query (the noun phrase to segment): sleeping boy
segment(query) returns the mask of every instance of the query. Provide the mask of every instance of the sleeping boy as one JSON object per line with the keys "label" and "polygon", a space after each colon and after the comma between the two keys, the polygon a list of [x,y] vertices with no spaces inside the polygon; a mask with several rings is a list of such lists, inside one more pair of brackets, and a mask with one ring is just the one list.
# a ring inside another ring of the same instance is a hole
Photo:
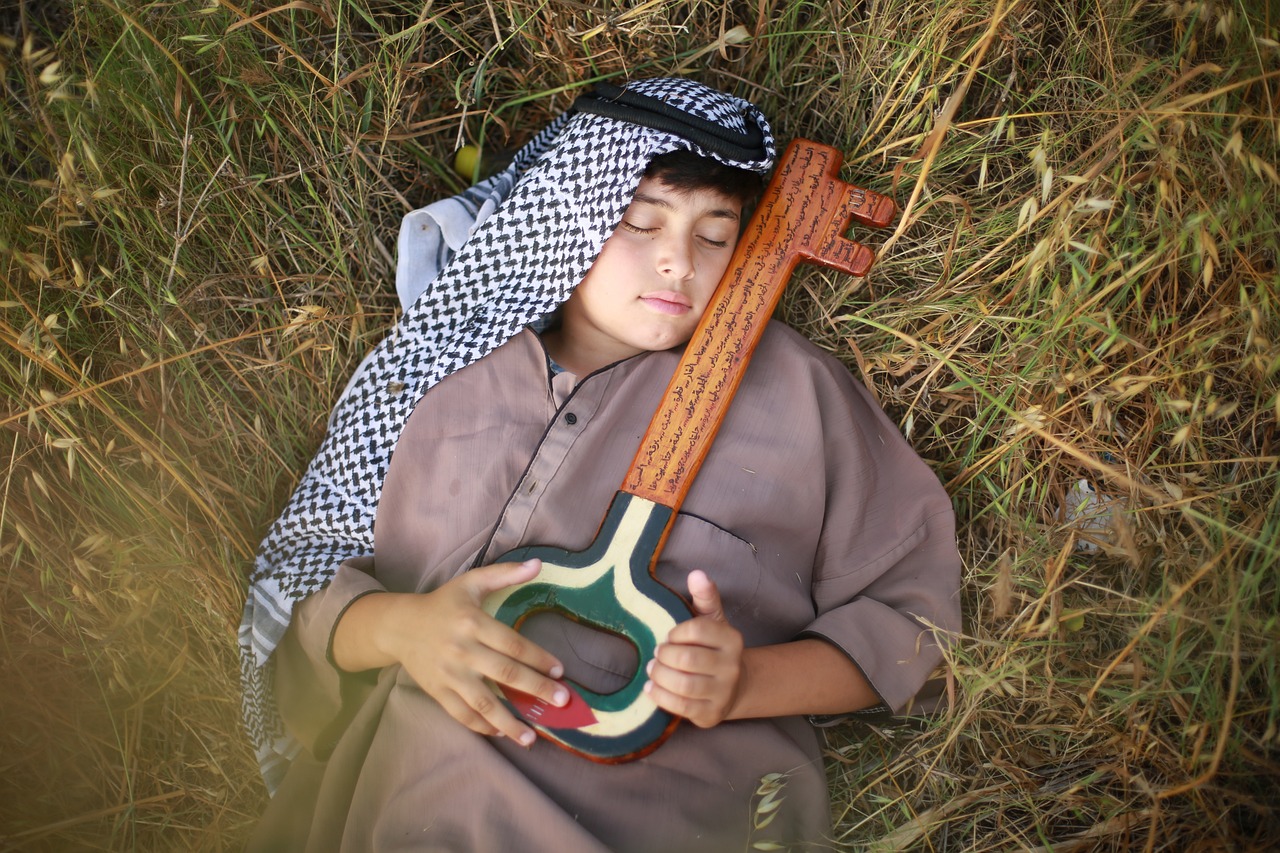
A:
{"label": "sleeping boy", "polygon": [[[635,672],[636,652],[626,640],[551,614],[536,615],[514,631],[482,611],[485,595],[538,576],[538,562],[494,563],[497,556],[527,544],[588,545],[728,261],[775,151],[768,123],[752,104],[684,79],[641,80],[556,119],[501,174],[405,223],[398,285],[407,310],[395,330],[361,366],[335,410],[325,442],[261,548],[241,630],[247,721],[274,797],[250,849],[349,850],[727,850],[759,842],[822,844],[831,827],[820,740],[807,716],[903,709],[941,659],[947,633],[959,629],[959,567],[950,502],[937,480],[847,369],[780,323],[770,323],[654,570],[659,581],[687,595],[693,613],[659,645],[645,686],[656,705],[687,720],[654,753],[622,765],[597,764],[547,743],[495,696],[493,684],[514,688],[556,707],[568,702],[565,677],[607,694]],[[785,799],[768,820],[752,819],[763,781],[785,784]]]}

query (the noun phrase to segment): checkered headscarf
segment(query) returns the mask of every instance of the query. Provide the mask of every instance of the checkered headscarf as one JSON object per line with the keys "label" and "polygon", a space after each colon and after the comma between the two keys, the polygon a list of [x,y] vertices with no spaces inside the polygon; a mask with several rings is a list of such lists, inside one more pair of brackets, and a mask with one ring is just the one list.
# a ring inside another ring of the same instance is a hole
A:
{"label": "checkered headscarf", "polygon": [[259,548],[239,633],[245,722],[269,788],[274,790],[297,749],[277,714],[272,687],[271,655],[285,632],[295,603],[328,583],[339,564],[350,558],[373,554],[373,521],[392,452],[415,403],[437,382],[497,348],[525,326],[555,310],[582,279],[624,213],[651,158],[684,148],[734,166],[765,174],[777,153],[766,118],[752,104],[688,80],[667,78],[636,81],[622,89],[603,85],[553,121],[519,152],[509,169],[455,199],[470,208],[498,205],[450,259],[450,247],[442,247],[442,270],[430,283],[412,282],[412,291],[422,290],[389,336],[376,347],[335,408],[326,437],[291,498]]}

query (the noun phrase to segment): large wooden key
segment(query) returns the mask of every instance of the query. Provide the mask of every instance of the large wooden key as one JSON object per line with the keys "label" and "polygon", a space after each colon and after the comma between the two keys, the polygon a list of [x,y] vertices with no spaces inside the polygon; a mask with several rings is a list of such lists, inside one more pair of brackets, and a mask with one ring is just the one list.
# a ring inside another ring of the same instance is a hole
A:
{"label": "large wooden key", "polygon": [[516,629],[533,612],[555,611],[591,627],[623,636],[637,648],[639,664],[629,683],[614,693],[600,694],[566,681],[572,697],[566,709],[553,707],[514,691],[501,691],[508,705],[546,739],[596,761],[617,764],[652,752],[674,729],[679,719],[657,707],[643,691],[647,666],[672,627],[692,614],[681,596],[656,580],[652,572],[680,507],[708,451],[757,344],[795,266],[803,260],[859,276],[866,274],[875,257],[870,249],[843,236],[851,221],[884,228],[896,218],[897,208],[887,197],[846,184],[837,177],[843,156],[834,148],[798,138],[788,147],[678,365],[619,492],[615,496],[591,545],[579,553],[548,546],[525,546],[501,556],[495,562],[541,558],[543,566],[537,579],[493,593],[483,602],[487,612]]}

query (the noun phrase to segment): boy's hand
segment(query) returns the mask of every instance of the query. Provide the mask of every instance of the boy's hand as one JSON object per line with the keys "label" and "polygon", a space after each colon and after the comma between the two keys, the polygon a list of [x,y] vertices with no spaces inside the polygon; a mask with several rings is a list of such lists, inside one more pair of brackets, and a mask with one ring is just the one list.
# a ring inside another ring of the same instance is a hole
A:
{"label": "boy's hand", "polygon": [[703,729],[715,726],[726,718],[737,698],[742,674],[743,641],[741,634],[727,622],[716,585],[699,569],[688,575],[688,588],[693,603],[694,617],[671,629],[666,643],[659,646],[649,669],[650,681],[645,688],[658,706],[671,713],[682,716]]}
{"label": "boy's hand", "polygon": [[[533,743],[536,733],[513,715],[494,693],[485,679],[533,695],[554,706],[564,706],[570,697],[566,688],[554,680],[563,675],[563,666],[551,654],[483,611],[481,603],[489,593],[535,578],[542,567],[538,559],[519,563],[502,563],[471,570],[455,578],[428,594],[366,596],[351,607],[383,599],[391,608],[365,623],[373,635],[372,643],[391,661],[398,661],[419,686],[459,722],[479,734],[507,736],[527,747]],[[335,660],[341,663],[335,634]]]}

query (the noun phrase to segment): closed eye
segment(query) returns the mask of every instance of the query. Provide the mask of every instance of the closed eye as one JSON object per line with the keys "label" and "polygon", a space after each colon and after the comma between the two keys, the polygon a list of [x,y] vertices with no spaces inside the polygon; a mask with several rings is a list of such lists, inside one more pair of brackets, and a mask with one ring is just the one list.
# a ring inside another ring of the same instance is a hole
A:
{"label": "closed eye", "polygon": [[[641,235],[655,234],[660,230],[660,226],[650,227],[647,228],[638,226],[623,219],[618,226],[628,232]],[[697,239],[710,248],[717,249],[727,248],[730,244],[729,240],[719,240],[709,237],[699,235]]]}

